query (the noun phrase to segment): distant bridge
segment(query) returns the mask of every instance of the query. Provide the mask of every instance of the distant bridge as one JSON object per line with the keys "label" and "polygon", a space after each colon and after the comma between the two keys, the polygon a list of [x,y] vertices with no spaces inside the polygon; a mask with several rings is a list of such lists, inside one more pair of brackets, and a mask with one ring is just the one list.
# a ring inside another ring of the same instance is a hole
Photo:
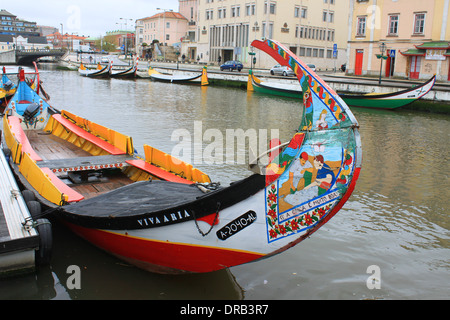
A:
{"label": "distant bridge", "polygon": [[21,65],[25,65],[32,64],[32,62],[37,60],[38,58],[45,57],[51,57],[51,56],[59,58],[63,56],[67,53],[67,49],[29,49],[25,50],[16,50],[16,64]]}

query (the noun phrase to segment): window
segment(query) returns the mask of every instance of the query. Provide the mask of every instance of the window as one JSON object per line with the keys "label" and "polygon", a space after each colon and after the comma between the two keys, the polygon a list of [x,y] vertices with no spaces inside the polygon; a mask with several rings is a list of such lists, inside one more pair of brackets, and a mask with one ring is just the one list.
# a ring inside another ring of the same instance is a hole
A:
{"label": "window", "polygon": [[300,56],[305,56],[305,48],[304,47],[300,47],[300,51],[298,52],[300,52]]}
{"label": "window", "polygon": [[[269,36],[267,38],[272,38],[273,36],[273,23],[269,23]],[[264,22],[263,21],[262,28],[262,37],[265,38],[266,38],[266,23]]]}
{"label": "window", "polygon": [[425,13],[415,13],[414,26],[414,34],[424,34],[425,18]]}
{"label": "window", "polygon": [[334,21],[334,12],[332,11],[323,11],[323,22],[328,22],[333,23]]}
{"label": "window", "polygon": [[358,17],[357,20],[357,25],[356,36],[365,36],[366,26],[366,18],[365,16],[363,17]]}
{"label": "window", "polygon": [[255,4],[253,3],[251,4],[246,4],[245,12],[246,16],[256,15],[255,14],[255,9],[256,11]]}
{"label": "window", "polygon": [[391,35],[398,35],[398,30],[399,16],[397,15],[389,15],[389,23],[388,34]]}
{"label": "window", "polygon": [[296,6],[294,9],[294,17],[297,18],[301,17],[302,18],[307,18],[307,8],[303,7]]}
{"label": "window", "polygon": [[239,17],[240,15],[240,6],[234,6],[236,7],[232,7],[231,10],[231,17]]}
{"label": "window", "polygon": [[[270,3],[270,8],[269,10],[270,14],[275,14],[276,12],[276,3]],[[264,11],[265,14],[267,14],[267,2],[265,2]]]}
{"label": "window", "polygon": [[331,59],[332,57],[332,50],[331,49],[327,49],[327,55],[326,53],[327,57],[325,58]]}
{"label": "window", "polygon": [[213,11],[212,9],[208,10],[207,8],[206,13],[206,20],[212,20],[213,18]]}
{"label": "window", "polygon": [[166,28],[170,28],[170,22],[166,22]]}
{"label": "window", "polygon": [[317,48],[313,48],[312,56],[314,57],[318,57],[318,49]]}

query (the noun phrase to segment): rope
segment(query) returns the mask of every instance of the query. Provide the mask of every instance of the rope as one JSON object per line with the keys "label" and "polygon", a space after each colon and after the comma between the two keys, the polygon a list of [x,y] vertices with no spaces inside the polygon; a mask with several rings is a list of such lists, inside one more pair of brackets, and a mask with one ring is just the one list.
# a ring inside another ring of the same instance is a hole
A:
{"label": "rope", "polygon": [[213,182],[209,183],[195,183],[195,186],[203,192],[206,193],[217,190],[220,186],[220,182]]}
{"label": "rope", "polygon": [[209,234],[212,230],[217,221],[217,220],[219,213],[221,203],[219,201],[217,204],[217,208],[215,216],[213,221],[209,230],[205,233],[201,230],[198,224],[197,220],[195,216],[195,212],[192,210],[196,227],[199,233],[204,237]]}

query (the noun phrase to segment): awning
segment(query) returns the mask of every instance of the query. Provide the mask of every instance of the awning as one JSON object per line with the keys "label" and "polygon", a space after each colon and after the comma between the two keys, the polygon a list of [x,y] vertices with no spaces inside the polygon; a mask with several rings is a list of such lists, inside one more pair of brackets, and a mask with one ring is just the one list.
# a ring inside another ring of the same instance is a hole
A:
{"label": "awning", "polygon": [[418,49],[428,50],[426,49],[443,50],[450,49],[450,42],[446,41],[432,41],[434,42],[430,42],[424,43],[420,45],[416,45],[414,46]]}
{"label": "awning", "polygon": [[417,49],[409,49],[403,52],[399,52],[403,55],[406,56],[425,56],[426,52],[425,50]]}

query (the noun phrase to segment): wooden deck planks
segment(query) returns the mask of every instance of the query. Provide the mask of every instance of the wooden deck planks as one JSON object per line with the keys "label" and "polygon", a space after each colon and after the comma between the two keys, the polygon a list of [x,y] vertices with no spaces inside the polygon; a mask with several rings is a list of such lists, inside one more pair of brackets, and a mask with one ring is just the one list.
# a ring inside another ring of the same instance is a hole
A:
{"label": "wooden deck planks", "polygon": [[77,147],[71,143],[62,139],[51,134],[46,133],[42,131],[32,130],[27,131],[27,136],[31,144],[35,150],[42,158],[46,160],[59,159],[71,158],[75,157],[92,156],[88,152],[81,149]]}
{"label": "wooden deck planks", "polygon": [[[44,162],[46,161],[67,159],[69,164],[73,158],[88,157],[93,157],[91,154],[79,148],[71,143],[53,135],[42,131],[31,130],[27,132],[27,136],[31,144],[40,157],[42,157]],[[133,181],[124,175],[114,175],[108,177],[108,182],[102,182],[86,183],[70,185],[71,188],[85,197],[85,199],[91,198],[110,191],[122,186],[133,183]],[[123,156],[118,156],[122,160]]]}
{"label": "wooden deck planks", "polygon": [[94,197],[99,195],[116,189],[123,186],[133,183],[133,181],[128,178],[124,176],[116,176],[110,177],[108,182],[98,183],[87,183],[76,185],[70,186],[76,191],[83,195],[87,199]]}

